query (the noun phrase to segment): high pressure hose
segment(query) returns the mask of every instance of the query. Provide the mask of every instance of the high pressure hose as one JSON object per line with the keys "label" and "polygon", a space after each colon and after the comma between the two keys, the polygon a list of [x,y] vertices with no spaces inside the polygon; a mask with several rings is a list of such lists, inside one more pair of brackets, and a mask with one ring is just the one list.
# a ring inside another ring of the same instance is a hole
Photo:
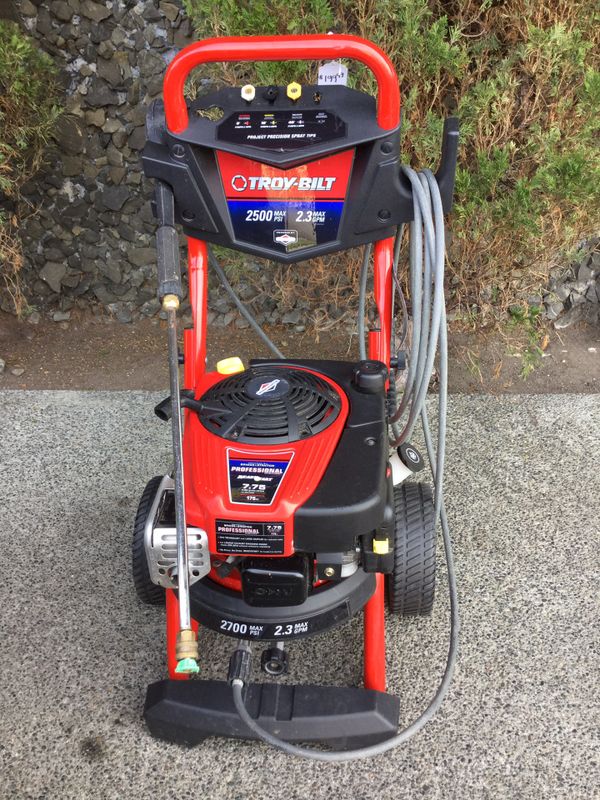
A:
{"label": "high pressure hose", "polygon": [[270,338],[264,331],[252,314],[240,299],[228,280],[223,269],[219,264],[210,246],[208,250],[209,264],[214,270],[223,287],[229,295],[242,315],[243,315],[253,329],[277,358],[283,359],[284,355]]}
{"label": "high pressure hose", "polygon": [[[408,441],[420,419],[434,485],[434,519],[440,519],[447,569],[450,607],[450,638],[444,673],[436,691],[428,706],[411,724],[387,740],[371,746],[345,751],[323,751],[291,744],[272,734],[251,717],[245,705],[243,691],[250,669],[250,644],[242,641],[234,653],[244,656],[245,670],[236,673],[231,680],[234,704],[241,719],[258,738],[291,755],[326,762],[343,762],[380,755],[404,743],[421,730],[435,715],[448,692],[457,659],[459,629],[460,625],[456,581],[450,533],[443,497],[447,400],[447,340],[444,287],[445,238],[442,202],[437,182],[430,170],[416,171],[404,166],[402,170],[412,187],[414,210],[414,218],[410,226],[409,261],[413,332],[409,355],[406,384],[400,403],[389,419],[394,447]],[[369,244],[365,249],[359,284],[359,315],[358,324],[360,359],[367,358],[365,338],[365,315],[367,280],[371,249]],[[438,352],[438,373],[439,381],[437,447],[434,446],[426,405],[426,396]],[[396,238],[393,267],[394,281],[403,310],[403,342],[407,335],[407,319],[406,306],[397,275],[403,230],[401,225]],[[211,253],[211,264],[228,292],[254,329],[259,333],[259,326],[238,298]],[[283,356],[261,330],[260,336],[278,356]]]}

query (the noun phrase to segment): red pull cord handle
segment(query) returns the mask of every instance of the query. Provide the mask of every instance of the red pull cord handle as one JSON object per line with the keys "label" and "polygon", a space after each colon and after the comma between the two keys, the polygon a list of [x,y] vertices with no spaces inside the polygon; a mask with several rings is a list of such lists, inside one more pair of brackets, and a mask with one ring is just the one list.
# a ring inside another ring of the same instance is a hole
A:
{"label": "red pull cord handle", "polygon": [[174,133],[181,133],[187,128],[189,119],[184,96],[184,83],[191,70],[202,64],[212,62],[314,60],[348,58],[362,62],[374,72],[378,85],[378,123],[382,129],[391,130],[398,126],[400,117],[400,94],[396,72],[389,58],[374,44],[358,37],[342,35],[300,35],[302,36],[230,37],[207,39],[187,46],[173,60],[167,70],[164,81],[164,101],[168,129]]}

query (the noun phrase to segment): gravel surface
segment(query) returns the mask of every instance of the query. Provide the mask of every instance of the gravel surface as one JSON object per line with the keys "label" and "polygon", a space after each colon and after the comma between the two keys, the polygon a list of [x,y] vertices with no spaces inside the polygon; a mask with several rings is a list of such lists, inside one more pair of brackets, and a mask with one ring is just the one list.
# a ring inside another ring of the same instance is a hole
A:
{"label": "gravel surface", "polygon": [[[437,718],[409,745],[372,761],[340,766],[302,762],[255,743],[213,740],[191,751],[150,739],[140,717],[146,684],[164,675],[163,611],[138,604],[130,580],[129,554],[131,522],[145,481],[169,467],[169,430],[151,415],[157,395],[144,392],[1,392],[0,444],[3,456],[2,506],[5,572],[1,590],[0,799],[119,800],[126,798],[351,798],[546,799],[600,798],[598,543],[600,511],[599,396],[452,396],[448,437],[447,501],[455,544],[462,613],[461,658],[451,692]],[[402,694],[402,722],[409,722],[430,696],[443,668],[447,638],[446,584],[442,579],[432,619],[389,624],[390,690]],[[294,680],[359,683],[361,670],[359,619],[337,631],[290,647]],[[203,630],[201,640],[203,675],[223,678],[233,641]]]}

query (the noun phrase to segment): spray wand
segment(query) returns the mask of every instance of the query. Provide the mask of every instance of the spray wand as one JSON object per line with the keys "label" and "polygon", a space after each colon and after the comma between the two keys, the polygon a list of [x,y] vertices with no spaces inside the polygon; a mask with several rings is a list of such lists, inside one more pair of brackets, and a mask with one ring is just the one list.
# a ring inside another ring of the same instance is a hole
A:
{"label": "spray wand", "polygon": [[174,489],[177,553],[177,579],[179,614],[179,629],[176,642],[177,673],[192,674],[198,672],[198,645],[195,631],[191,628],[189,558],[187,528],[185,512],[185,493],[183,467],[181,405],[179,378],[179,358],[177,328],[177,314],[182,296],[182,287],[178,236],[175,228],[173,191],[169,185],[159,182],[156,189],[156,209],[159,225],[157,232],[157,265],[159,298],[167,315],[168,337],[168,352],[172,414],[171,418],[174,462]]}

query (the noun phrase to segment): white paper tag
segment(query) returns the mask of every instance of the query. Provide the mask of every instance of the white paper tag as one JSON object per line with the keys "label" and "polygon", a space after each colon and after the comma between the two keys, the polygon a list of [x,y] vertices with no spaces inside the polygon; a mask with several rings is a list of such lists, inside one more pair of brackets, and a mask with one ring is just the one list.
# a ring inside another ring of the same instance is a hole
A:
{"label": "white paper tag", "polygon": [[332,61],[326,63],[319,67],[318,74],[318,85],[347,85],[348,69],[345,65],[337,61]]}

